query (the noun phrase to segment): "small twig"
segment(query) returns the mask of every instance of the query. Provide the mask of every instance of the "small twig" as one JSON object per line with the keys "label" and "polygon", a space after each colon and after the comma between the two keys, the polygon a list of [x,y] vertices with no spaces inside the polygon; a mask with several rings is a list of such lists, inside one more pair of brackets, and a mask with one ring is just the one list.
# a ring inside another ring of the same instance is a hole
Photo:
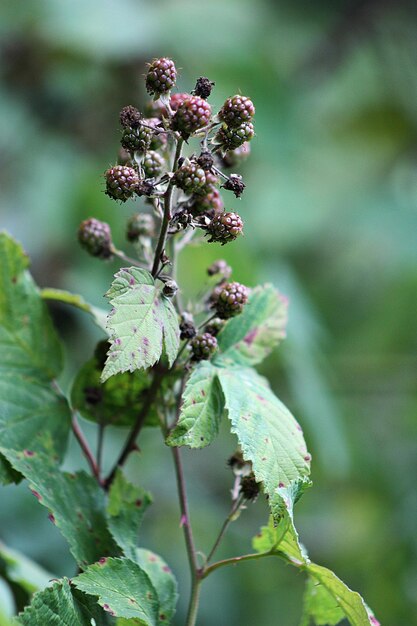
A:
{"label": "small twig", "polygon": [[205,578],[209,575],[214,571],[222,567],[229,565],[235,565],[239,563],[252,560],[257,560],[266,557],[270,556],[274,556],[274,551],[268,551],[266,552],[256,553],[252,553],[240,556],[228,558],[214,563],[203,570],[201,574],[201,578]]}
{"label": "small twig", "polygon": [[233,502],[231,510],[225,520],[215,541],[212,548],[209,553],[206,559],[206,564],[209,563],[221,542],[225,534],[228,527],[232,521],[235,514],[238,510],[243,502],[244,498],[243,496],[239,496],[237,500]]}
{"label": "small twig", "polygon": [[102,462],[103,447],[104,439],[104,435],[105,425],[100,421],[98,425],[97,442],[97,450],[96,454],[98,474],[101,478]]}
{"label": "small twig", "polygon": [[99,468],[96,460],[83,433],[79,424],[75,413],[73,413],[71,422],[72,430],[81,448],[94,476],[101,485]]}
{"label": "small twig", "polygon": [[144,264],[139,261],[138,260],[128,256],[122,251],[115,249],[112,250],[112,251],[114,255],[123,261],[127,263],[143,269],[148,269],[148,267]]}

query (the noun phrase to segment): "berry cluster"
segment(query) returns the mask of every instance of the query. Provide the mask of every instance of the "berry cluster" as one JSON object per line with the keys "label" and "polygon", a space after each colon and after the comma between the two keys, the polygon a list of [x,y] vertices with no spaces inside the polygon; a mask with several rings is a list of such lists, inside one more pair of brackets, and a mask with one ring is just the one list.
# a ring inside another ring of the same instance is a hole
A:
{"label": "berry cluster", "polygon": [[[138,262],[162,282],[161,290],[165,298],[172,298],[175,306],[179,303],[178,285],[173,278],[172,261],[166,252],[185,245],[198,231],[203,231],[209,243],[228,244],[243,233],[243,220],[233,208],[226,207],[220,190],[231,191],[231,197],[240,198],[245,189],[245,184],[240,174],[224,172],[241,164],[250,152],[249,142],[254,135],[253,120],[255,109],[250,98],[240,95],[229,97],[217,113],[213,112],[209,100],[214,84],[208,77],[199,77],[191,91],[171,93],[177,81],[177,70],[172,59],[163,57],[152,61],[149,65],[145,80],[146,90],[152,97],[141,112],[131,104],[120,110],[120,148],[117,163],[105,171],[105,193],[113,200],[122,203],[142,197],[145,209],[135,212],[127,221],[126,238],[134,247]],[[201,314],[201,305],[182,313],[180,331],[182,340],[190,343],[192,362],[210,358],[217,347],[217,339],[226,321],[241,312],[248,296],[246,287],[235,282],[227,283],[232,271],[225,261],[218,261],[208,268],[208,280],[218,282],[206,304],[211,316],[205,324],[195,325],[193,315]],[[109,225],[92,218],[82,223],[79,230],[79,242],[92,255],[102,259],[109,259],[115,256],[131,261],[124,253],[113,246]],[[193,139],[197,140],[195,148],[192,144]]]}

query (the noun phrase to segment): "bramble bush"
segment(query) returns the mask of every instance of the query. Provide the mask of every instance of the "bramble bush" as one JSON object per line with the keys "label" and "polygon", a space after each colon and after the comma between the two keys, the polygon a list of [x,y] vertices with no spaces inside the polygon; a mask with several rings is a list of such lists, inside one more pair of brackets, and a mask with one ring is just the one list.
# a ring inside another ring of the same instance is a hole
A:
{"label": "bramble bush", "polygon": [[[28,271],[29,261],[19,244],[4,232],[0,236],[0,337],[3,356],[0,366],[1,429],[0,434],[0,478],[4,484],[27,479],[32,492],[67,541],[79,568],[75,578],[48,581],[27,558],[1,545],[0,553],[7,573],[27,596],[29,604],[15,619],[16,624],[86,626],[141,624],[152,626],[172,623],[177,601],[177,584],[172,570],[160,556],[138,545],[140,526],[151,501],[150,493],[128,481],[123,470],[144,426],[161,428],[165,444],[171,448],[178,489],[181,520],[190,569],[191,589],[186,626],[196,624],[202,582],[221,567],[267,557],[278,557],[306,574],[306,587],[301,624],[334,625],[346,618],[352,626],[379,624],[359,594],[350,590],[331,570],[311,562],[294,526],[294,505],[309,485],[310,459],[301,427],[255,368],[285,336],[287,301],[271,284],[251,288],[231,280],[232,269],[221,259],[207,268],[209,290],[185,309],[177,269],[180,252],[192,242],[230,244],[243,233],[243,221],[237,212],[225,210],[219,187],[239,199],[246,187],[240,175],[230,172],[249,156],[255,110],[252,100],[240,95],[229,97],[216,115],[208,102],[214,83],[201,76],[190,93],[171,93],[178,75],[173,61],[164,57],[150,63],[146,77],[146,89],[152,97],[143,114],[130,104],[120,112],[121,144],[117,163],[105,172],[106,195],[119,203],[142,196],[147,209],[130,217],[125,232],[137,255],[132,259],[114,245],[109,225],[91,217],[81,223],[78,234],[80,245],[96,259],[120,259],[123,263],[106,294],[112,308],[109,314],[86,303],[81,296],[54,289],[38,289]],[[212,547],[204,553],[195,547],[180,447],[204,448],[216,438],[222,418],[228,420],[238,446],[228,461],[234,479],[229,512]],[[49,315],[45,300],[56,300],[84,310],[106,335],[77,374],[67,397],[57,383],[62,367],[62,347]],[[215,553],[230,524],[259,496],[267,499],[271,517],[253,540],[253,552],[215,561]],[[108,475],[103,475],[103,442],[108,425],[129,428],[128,436]],[[84,454],[91,472],[66,473],[61,470],[71,429]],[[79,417],[95,423],[99,437],[97,453],[93,453],[82,431]]]}

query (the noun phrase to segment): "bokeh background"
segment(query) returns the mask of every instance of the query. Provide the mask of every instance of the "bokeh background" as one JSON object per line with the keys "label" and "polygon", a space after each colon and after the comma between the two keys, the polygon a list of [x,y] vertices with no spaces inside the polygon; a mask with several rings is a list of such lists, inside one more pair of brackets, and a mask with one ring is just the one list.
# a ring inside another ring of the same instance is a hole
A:
{"label": "bokeh background", "polygon": [[[0,6],[0,225],[21,241],[33,260],[33,271],[39,284],[70,289],[99,305],[118,264],[97,262],[78,249],[75,232],[80,221],[92,215],[111,224],[116,242],[122,247],[125,220],[141,203],[118,206],[103,194],[102,172],[115,160],[119,140],[118,111],[126,104],[144,105],[144,64],[155,56],[172,56],[181,70],[179,90],[191,90],[197,76],[204,75],[217,82],[211,103],[218,108],[227,96],[239,91],[256,101],[256,137],[252,143],[252,157],[241,169],[248,187],[241,201],[229,200],[227,206],[240,210],[246,224],[246,238],[221,250],[215,245],[188,250],[181,266],[185,291],[203,283],[207,263],[223,255],[233,266],[235,279],[251,285],[270,280],[291,299],[288,339],[262,367],[276,392],[301,420],[313,458],[313,487],[297,506],[296,523],[313,559],[334,569],[351,587],[361,592],[384,625],[417,625],[417,497],[416,396],[417,206],[416,145],[417,123],[417,36],[415,3],[398,0],[214,0],[204,3],[193,0],[38,0],[34,2],[1,1]],[[294,626],[301,611],[303,578],[279,562],[268,560],[223,570],[208,580],[203,592],[200,625]],[[189,585],[170,457],[156,431],[148,430],[143,437],[140,456],[129,464],[129,476],[152,490],[156,501],[144,525],[141,543],[162,553],[180,578],[181,599],[176,624],[182,624]],[[0,488],[0,531],[3,542],[28,554],[56,575],[73,575],[75,566],[60,536],[24,485]],[[225,461],[236,445],[226,428],[212,450],[185,454],[194,525],[199,546],[206,551],[228,509],[228,492],[232,480]],[[87,319],[67,308],[53,307],[53,313],[68,350],[64,384],[69,384],[78,366],[89,357],[99,335]],[[250,538],[267,519],[267,504],[260,498],[232,527],[219,556],[238,554],[250,548]],[[120,442],[120,433],[113,432],[106,440],[109,456]],[[84,465],[72,442],[69,466]]]}

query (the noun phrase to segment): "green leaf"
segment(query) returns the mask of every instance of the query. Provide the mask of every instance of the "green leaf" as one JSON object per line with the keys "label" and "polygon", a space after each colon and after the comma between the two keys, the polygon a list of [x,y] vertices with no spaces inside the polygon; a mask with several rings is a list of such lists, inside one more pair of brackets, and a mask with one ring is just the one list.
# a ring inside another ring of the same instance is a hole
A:
{"label": "green leaf", "polygon": [[[325,624],[332,626],[339,623],[340,619],[347,618],[352,626],[378,626],[378,622],[359,594],[350,589],[330,570],[311,562],[304,547],[300,544],[297,531],[294,526],[290,510],[282,516],[280,523],[275,524],[271,518],[268,526],[262,528],[260,534],[255,537],[253,541],[254,549],[260,552],[279,556],[292,565],[305,572],[313,583],[308,583],[304,605],[304,611],[301,626],[308,626],[310,617],[317,626]],[[314,621],[318,619],[328,621]],[[320,590],[316,585],[322,586]],[[312,592],[312,597],[307,595]]]}
{"label": "green leaf", "polygon": [[41,297],[45,300],[51,300],[70,305],[83,311],[91,315],[96,325],[103,330],[106,331],[107,317],[107,311],[94,306],[85,301],[82,296],[63,290],[52,288],[45,288],[40,291]]}
{"label": "green leaf", "polygon": [[287,299],[283,296],[271,285],[254,288],[245,307],[240,315],[229,320],[218,336],[219,351],[214,359],[214,363],[224,366],[230,364],[253,365],[263,360],[286,335],[287,311]]}
{"label": "green leaf", "polygon": [[89,598],[71,587],[68,579],[61,579],[43,591],[35,594],[30,605],[16,618],[15,623],[25,626],[92,626],[110,626],[107,618],[101,608]]}
{"label": "green leaf", "polygon": [[109,529],[115,540],[126,556],[134,560],[136,555],[138,533],[145,512],[152,501],[150,494],[141,488],[134,485],[127,481],[121,469],[119,469],[116,474],[110,489],[107,508],[108,524]]}
{"label": "green leaf", "polygon": [[177,315],[171,301],[162,295],[161,290],[157,287],[151,274],[145,270],[132,267],[117,273],[110,289],[106,295],[114,308],[108,318],[108,323],[107,327],[110,335],[111,343],[107,361],[102,374],[102,381],[117,373],[152,367],[160,358],[164,348],[171,367],[177,355],[179,344],[179,327]]}
{"label": "green leaf", "polygon": [[30,594],[40,590],[48,585],[53,576],[39,565],[18,551],[10,548],[0,541],[0,558],[1,568],[4,572],[4,576],[10,581],[14,582]]}
{"label": "green leaf", "polygon": [[[29,262],[21,247],[5,233],[0,233],[0,348],[2,355],[0,363],[0,447],[22,450],[28,448],[57,455],[61,459],[65,451],[70,427],[70,412],[66,401],[51,385],[53,379],[60,373],[62,366],[62,350],[46,307],[27,269]],[[11,471],[9,465],[1,458],[0,463],[0,480],[6,483],[16,479],[17,474]]]}
{"label": "green leaf", "polygon": [[225,399],[225,406],[232,425],[232,430],[237,436],[245,459],[252,462],[256,479],[264,484],[264,488],[269,497],[269,502],[273,515],[277,518],[282,514],[284,489],[296,490],[307,481],[310,470],[311,457],[307,451],[301,428],[286,406],[272,393],[266,380],[250,368],[234,368],[228,369],[218,368],[218,375]]}
{"label": "green leaf", "polygon": [[103,491],[92,477],[83,472],[72,474],[61,472],[47,456],[32,451],[18,452],[1,449],[11,464],[29,480],[30,488],[40,503],[50,511],[50,519],[59,529],[68,542],[72,553],[79,565],[83,568],[102,557],[120,554],[119,550],[108,530],[105,513],[105,496]]}
{"label": "green leaf", "polygon": [[156,591],[147,575],[138,564],[124,558],[108,558],[88,567],[86,571],[73,579],[73,584],[84,593],[98,597],[98,603],[107,611],[116,617],[135,618],[141,623],[147,626],[156,626],[158,622],[158,615],[159,605]]}
{"label": "green leaf", "polygon": [[162,626],[170,622],[175,613],[178,598],[177,583],[175,578],[171,570],[164,560],[158,555],[146,549],[138,548],[134,559],[147,574],[157,592],[159,601],[159,625]]}
{"label": "green leaf", "polygon": [[318,626],[336,626],[345,616],[343,611],[328,590],[322,585],[318,583],[312,578],[308,578],[304,595],[303,610],[303,615],[299,626],[308,626],[312,623]]}
{"label": "green leaf", "polygon": [[217,369],[209,361],[203,361],[196,366],[188,380],[185,387],[179,420],[167,440],[167,445],[178,446],[186,445],[192,448],[201,448],[211,443],[217,434],[224,409],[224,401],[217,375]]}
{"label": "green leaf", "polygon": [[[105,425],[122,426],[129,426],[134,423],[143,404],[143,400],[146,396],[146,392],[150,387],[152,380],[148,372],[138,371],[132,373],[126,372],[114,375],[105,382],[101,384],[102,362],[95,356],[83,365],[74,380],[71,392],[71,404],[85,419]],[[155,404],[151,409],[146,424],[159,424]]]}

